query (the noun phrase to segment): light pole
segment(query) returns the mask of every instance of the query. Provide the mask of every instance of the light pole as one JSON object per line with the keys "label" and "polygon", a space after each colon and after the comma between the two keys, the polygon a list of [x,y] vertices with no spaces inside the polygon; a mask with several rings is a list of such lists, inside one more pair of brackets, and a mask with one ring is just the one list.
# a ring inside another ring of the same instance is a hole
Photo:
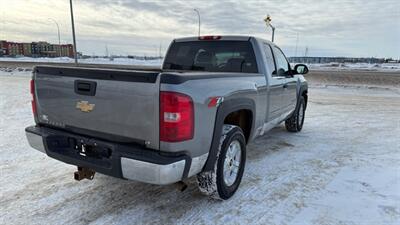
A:
{"label": "light pole", "polygon": [[299,40],[299,33],[297,33],[296,43],[295,50],[295,57],[297,57],[298,44]]}
{"label": "light pole", "polygon": [[60,34],[59,23],[58,25],[57,21],[51,18],[47,18],[52,21],[56,24],[58,33],[58,37],[59,51],[59,56],[61,57],[62,52],[61,51],[61,47]]}
{"label": "light pole", "polygon": [[70,0],[70,4],[71,18],[72,30],[73,40],[74,56],[74,60],[76,65],[78,64],[77,53],[76,42],[75,33],[74,20],[73,13],[73,9],[72,0]]}
{"label": "light pole", "polygon": [[272,42],[274,42],[274,38],[275,28],[271,23],[272,20],[271,19],[270,15],[266,15],[268,16],[264,19],[264,23],[265,22],[267,26],[271,27],[272,31]]}
{"label": "light pole", "polygon": [[198,16],[198,36],[200,36],[200,32],[201,22],[200,13],[198,9],[194,9],[195,13],[196,12]]}

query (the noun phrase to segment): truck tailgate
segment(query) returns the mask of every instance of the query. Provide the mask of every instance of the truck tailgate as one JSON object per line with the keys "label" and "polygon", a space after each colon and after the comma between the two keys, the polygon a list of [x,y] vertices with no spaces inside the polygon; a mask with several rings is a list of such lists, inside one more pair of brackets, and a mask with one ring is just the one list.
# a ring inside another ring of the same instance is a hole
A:
{"label": "truck tailgate", "polygon": [[150,148],[159,149],[159,85],[158,72],[109,69],[99,69],[71,67],[57,67],[41,66],[35,68],[34,73],[36,103],[39,123],[62,128],[78,133],[95,136],[114,141],[143,143]]}

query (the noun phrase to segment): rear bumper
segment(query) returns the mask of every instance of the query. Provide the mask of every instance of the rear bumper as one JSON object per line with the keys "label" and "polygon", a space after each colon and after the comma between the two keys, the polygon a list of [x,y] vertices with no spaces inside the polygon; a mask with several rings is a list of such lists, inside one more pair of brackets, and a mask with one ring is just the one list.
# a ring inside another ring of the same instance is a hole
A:
{"label": "rear bumper", "polygon": [[[53,158],[66,163],[82,167],[90,168],[98,172],[115,177],[155,184],[170,184],[182,180],[188,176],[192,160],[186,153],[169,153],[151,150],[136,144],[123,144],[100,140],[60,130],[44,127],[32,126],[25,129],[27,138],[30,146],[44,153]],[[76,147],[83,144],[89,146],[95,146],[92,155],[82,155]]]}

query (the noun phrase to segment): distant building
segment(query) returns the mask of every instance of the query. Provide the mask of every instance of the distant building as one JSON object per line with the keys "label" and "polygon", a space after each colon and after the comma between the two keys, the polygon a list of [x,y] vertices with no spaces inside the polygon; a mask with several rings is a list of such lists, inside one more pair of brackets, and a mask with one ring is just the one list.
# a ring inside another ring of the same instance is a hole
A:
{"label": "distant building", "polygon": [[22,43],[12,42],[8,42],[4,40],[0,40],[0,56],[11,56],[13,57],[21,55],[31,57],[72,57],[74,56],[73,51],[73,44],[65,44],[61,45],[51,44],[50,43],[41,41],[41,42]]}
{"label": "distant building", "polygon": [[6,44],[7,42],[3,40],[0,40],[0,56],[6,55],[8,54]]}
{"label": "distant building", "polygon": [[14,56],[23,55],[23,47],[22,43],[11,42],[7,42],[6,45],[6,47],[8,51],[8,55]]}
{"label": "distant building", "polygon": [[53,50],[55,53],[55,57],[60,57],[61,55],[61,45],[52,45]]}
{"label": "distant building", "polygon": [[31,56],[34,57],[39,57],[40,55],[38,49],[37,44],[36,42],[32,42],[31,45]]}
{"label": "distant building", "polygon": [[73,58],[74,56],[74,52],[73,45],[71,44],[64,44],[66,45],[61,45],[60,51],[61,49],[61,55],[65,57],[68,57]]}
{"label": "distant building", "polygon": [[23,55],[26,56],[31,57],[32,55],[31,47],[31,43],[25,43],[21,44],[23,45]]}
{"label": "distant building", "polygon": [[38,42],[37,45],[40,56],[49,57],[54,57],[56,56],[56,52],[54,50],[52,45],[47,42]]}

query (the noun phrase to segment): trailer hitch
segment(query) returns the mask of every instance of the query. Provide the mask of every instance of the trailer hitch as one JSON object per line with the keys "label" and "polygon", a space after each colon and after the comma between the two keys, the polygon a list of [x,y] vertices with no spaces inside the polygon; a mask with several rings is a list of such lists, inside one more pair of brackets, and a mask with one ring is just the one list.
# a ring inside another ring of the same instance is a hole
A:
{"label": "trailer hitch", "polygon": [[83,179],[87,179],[92,180],[94,178],[95,172],[94,170],[87,168],[78,166],[77,169],[79,170],[74,173],[74,179],[78,181],[82,180]]}

